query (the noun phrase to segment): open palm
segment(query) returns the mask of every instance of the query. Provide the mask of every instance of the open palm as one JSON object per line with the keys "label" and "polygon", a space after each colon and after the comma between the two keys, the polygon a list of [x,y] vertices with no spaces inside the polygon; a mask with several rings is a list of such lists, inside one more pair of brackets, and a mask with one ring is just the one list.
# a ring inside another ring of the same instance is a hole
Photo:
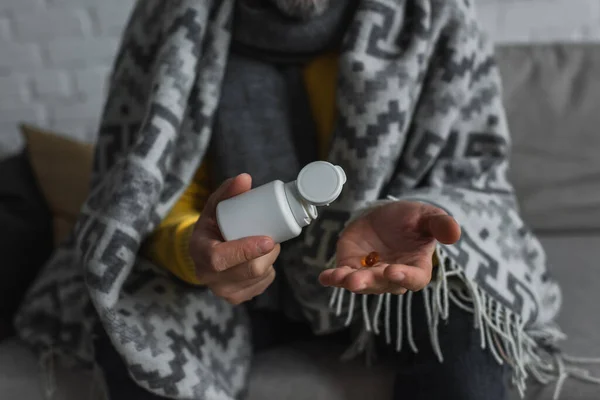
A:
{"label": "open palm", "polygon": [[[337,244],[337,268],[324,271],[319,278],[323,285],[341,287],[357,293],[375,294],[384,293],[402,294],[409,290],[417,291],[422,289],[430,282],[433,264],[433,255],[437,241],[446,244],[454,244],[460,237],[460,227],[454,219],[441,209],[424,203],[400,201],[380,206],[352,223],[342,233]],[[361,265],[362,259],[371,252],[378,252],[380,261],[372,267],[366,268]]]}

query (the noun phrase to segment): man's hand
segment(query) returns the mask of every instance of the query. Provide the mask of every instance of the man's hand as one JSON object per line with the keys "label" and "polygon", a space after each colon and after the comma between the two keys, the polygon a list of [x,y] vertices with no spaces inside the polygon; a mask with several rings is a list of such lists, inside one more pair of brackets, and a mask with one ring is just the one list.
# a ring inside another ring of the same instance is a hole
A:
{"label": "man's hand", "polygon": [[196,266],[196,272],[200,281],[216,295],[223,298],[232,304],[240,304],[262,294],[275,278],[275,272],[273,265],[280,252],[280,246],[275,244],[270,237],[251,237],[229,242],[225,242],[220,232],[216,219],[216,206],[221,201],[245,192],[251,189],[251,177],[247,174],[242,174],[223,183],[210,197],[201,216],[195,226],[189,245],[190,254]]}
{"label": "man's hand", "polygon": [[[444,211],[436,207],[416,202],[399,201],[381,206],[353,222],[343,231],[337,244],[337,268],[324,271],[319,278],[322,285],[340,287],[356,293],[367,294],[379,294],[383,293],[404,294],[407,290],[418,291],[422,289],[431,281],[433,257],[436,241],[446,244],[454,244],[460,239],[460,227],[456,221]],[[373,267],[362,267],[361,260],[371,252],[379,252],[380,262]]]}

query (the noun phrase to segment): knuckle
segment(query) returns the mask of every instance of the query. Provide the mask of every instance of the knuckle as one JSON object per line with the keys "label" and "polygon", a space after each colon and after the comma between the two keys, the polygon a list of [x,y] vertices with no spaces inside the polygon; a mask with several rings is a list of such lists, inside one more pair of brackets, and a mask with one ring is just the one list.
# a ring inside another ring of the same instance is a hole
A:
{"label": "knuckle", "polygon": [[249,244],[240,247],[239,250],[238,259],[247,261],[251,261],[254,259],[254,255],[252,250]]}
{"label": "knuckle", "polygon": [[271,285],[275,278],[275,273],[274,269],[271,268],[266,278],[254,287],[253,291],[252,298],[262,295],[268,288]]}
{"label": "knuckle", "polygon": [[266,271],[266,266],[262,263],[258,261],[255,260],[247,263],[248,269],[247,274],[248,272],[248,278],[251,279],[259,278],[259,277],[263,276]]}
{"label": "knuckle", "polygon": [[265,290],[271,283],[273,283],[276,277],[276,272],[275,270],[271,265],[268,270],[268,272],[269,274],[267,279],[266,280]]}
{"label": "knuckle", "polygon": [[246,251],[244,247],[242,245],[231,250],[231,253],[230,253],[228,258],[230,262],[230,266],[239,265],[244,263],[248,261],[248,259],[246,256]]}
{"label": "knuckle", "polygon": [[208,258],[210,267],[210,270],[214,272],[221,272],[226,269],[226,265],[224,258],[220,253],[214,251],[209,254]]}

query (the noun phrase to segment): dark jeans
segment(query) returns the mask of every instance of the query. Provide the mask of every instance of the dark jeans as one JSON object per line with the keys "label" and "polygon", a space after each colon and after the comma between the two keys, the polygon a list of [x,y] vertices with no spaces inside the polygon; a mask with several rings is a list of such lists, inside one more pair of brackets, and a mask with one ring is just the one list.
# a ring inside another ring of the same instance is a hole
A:
{"label": "dark jeans", "polygon": [[[409,349],[405,339],[402,352],[398,353],[379,340],[377,344],[379,359],[397,371],[394,386],[394,400],[508,400],[507,370],[496,362],[488,350],[481,350],[479,333],[473,329],[473,316],[457,307],[451,307],[449,323],[439,325],[439,336],[444,362],[440,363],[432,350],[420,293],[413,300],[413,335],[419,352],[415,354]],[[163,398],[149,393],[134,383],[130,378],[122,361],[110,343],[104,332],[99,332],[98,338],[95,344],[98,363],[105,375],[111,400],[157,400]],[[256,351],[261,351],[297,340],[312,337],[309,328],[304,325],[290,322],[280,315],[269,313],[252,313],[254,345]],[[335,336],[335,340],[349,340],[349,335],[343,333]]]}
{"label": "dark jeans", "polygon": [[[506,400],[509,398],[508,369],[498,363],[488,349],[482,350],[479,330],[474,329],[473,315],[451,304],[450,309],[450,316],[447,323],[441,322],[438,328],[439,342],[444,360],[440,364],[432,348],[421,294],[417,293],[413,298],[412,320],[413,324],[413,337],[419,353],[415,353],[409,348],[404,331],[403,350],[399,353],[387,347],[382,338],[378,343],[378,353],[386,356],[384,361],[397,371],[395,376],[393,400]],[[392,327],[392,339],[396,336]]]}

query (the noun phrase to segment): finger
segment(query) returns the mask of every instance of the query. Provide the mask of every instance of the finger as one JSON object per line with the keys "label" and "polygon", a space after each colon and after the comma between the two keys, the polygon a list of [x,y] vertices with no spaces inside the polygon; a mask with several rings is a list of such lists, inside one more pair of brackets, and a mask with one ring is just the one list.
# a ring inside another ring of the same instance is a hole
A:
{"label": "finger", "polygon": [[208,199],[202,214],[206,217],[215,217],[217,204],[222,201],[229,198],[234,197],[250,190],[252,185],[252,179],[250,175],[245,173],[229,179],[222,183],[212,195]]}
{"label": "finger", "polygon": [[269,266],[264,275],[250,280],[236,281],[227,281],[218,279],[209,285],[209,288],[217,295],[224,298],[229,297],[234,294],[238,292],[242,291],[257,284],[266,279],[269,279],[274,272],[273,266]]}
{"label": "finger", "polygon": [[360,294],[376,294],[389,293],[401,295],[407,292],[407,289],[399,285],[389,282],[385,277],[383,271],[384,267],[376,267],[368,269],[362,269],[358,270],[350,267],[345,266],[325,271],[319,277],[320,282],[325,286],[339,287]]}
{"label": "finger", "polygon": [[421,216],[418,224],[420,231],[424,233],[427,236],[431,237],[444,244],[454,244],[460,239],[461,233],[461,229],[456,220],[445,211],[437,207],[431,205],[423,204],[421,210]]}
{"label": "finger", "polygon": [[387,285],[386,284],[383,279],[383,267],[373,267],[368,269],[355,270],[355,272],[347,275],[341,283],[341,286],[353,292],[376,291]]}
{"label": "finger", "polygon": [[208,240],[201,235],[195,235],[191,237],[190,254],[201,273],[212,273],[225,271],[233,267],[256,259],[270,253],[277,246],[271,238],[263,236],[256,236],[244,238],[228,242],[223,242]]}
{"label": "finger", "polygon": [[343,287],[353,292],[361,294],[380,294],[384,293],[403,294],[407,291],[404,287],[389,282],[385,275],[385,270],[388,266],[381,266],[379,267],[371,267],[373,268],[359,270],[347,276],[343,282]]}
{"label": "finger", "polygon": [[444,244],[454,244],[460,239],[461,233],[461,228],[455,219],[448,215],[434,215],[426,217],[426,222],[428,233],[438,241]]}
{"label": "finger", "polygon": [[324,286],[340,286],[346,276],[357,270],[347,266],[343,266],[334,268],[323,271],[319,276],[319,282]]}
{"label": "finger", "polygon": [[422,268],[409,266],[405,265],[395,264],[387,267],[384,273],[385,278],[393,285],[400,286],[412,291],[419,291],[426,287],[430,283],[432,275],[432,268]]}
{"label": "finger", "polygon": [[352,292],[360,294],[381,294],[385,293],[400,294],[406,293],[407,289],[399,285],[389,282],[385,275],[385,270],[388,266],[382,265],[382,266],[365,269],[357,270],[347,275],[341,284],[342,287]]}
{"label": "finger", "polygon": [[218,279],[223,281],[234,282],[253,280],[259,278],[268,273],[277,259],[280,253],[281,245],[276,245],[274,249],[269,253],[253,260],[233,267],[219,274]]}
{"label": "finger", "polygon": [[227,301],[231,304],[238,305],[250,300],[255,297],[261,294],[274,282],[276,275],[275,270],[271,268],[268,275],[266,275],[253,284],[242,288],[223,297]]}

